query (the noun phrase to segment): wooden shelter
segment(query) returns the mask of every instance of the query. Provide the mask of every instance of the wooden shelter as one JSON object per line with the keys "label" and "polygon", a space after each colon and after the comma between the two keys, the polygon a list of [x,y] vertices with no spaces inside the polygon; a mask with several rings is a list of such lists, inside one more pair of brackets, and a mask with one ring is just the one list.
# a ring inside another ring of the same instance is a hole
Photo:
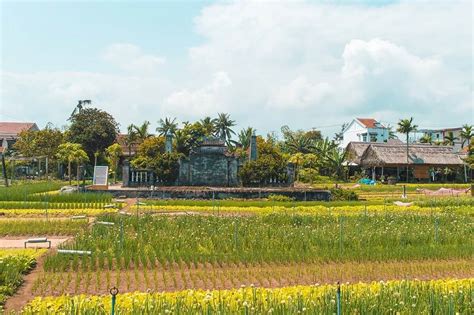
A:
{"label": "wooden shelter", "polygon": [[452,147],[423,144],[409,144],[408,159],[407,161],[407,148],[405,143],[400,142],[398,143],[350,143],[347,148],[347,155],[349,161],[356,164],[365,169],[370,169],[374,180],[376,175],[383,176],[395,176],[399,179],[401,174],[401,170],[406,170],[407,166],[412,172],[415,179],[430,179],[430,170],[444,168],[461,168],[464,163],[460,156],[452,151]]}

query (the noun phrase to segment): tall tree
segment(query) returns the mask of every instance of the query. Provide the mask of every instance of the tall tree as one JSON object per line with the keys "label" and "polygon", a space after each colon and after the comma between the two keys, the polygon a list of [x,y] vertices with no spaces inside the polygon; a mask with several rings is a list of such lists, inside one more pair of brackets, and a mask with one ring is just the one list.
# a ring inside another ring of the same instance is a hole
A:
{"label": "tall tree", "polygon": [[148,121],[144,121],[141,126],[133,125],[133,129],[134,129],[137,141],[141,143],[142,142],[146,139],[151,136],[148,129],[149,129],[150,122]]}
{"label": "tall tree", "polygon": [[255,133],[255,129],[251,127],[247,127],[246,129],[243,129],[239,132],[238,137],[238,142],[242,147],[245,151],[246,150],[249,148],[251,140],[252,135]]}
{"label": "tall tree", "polygon": [[199,121],[199,122],[202,126],[203,130],[205,131],[207,135],[211,135],[214,131],[215,127],[215,119],[210,118],[212,117],[207,116]]}
{"label": "tall tree", "polygon": [[71,167],[72,163],[77,163],[77,179],[79,183],[79,173],[80,163],[86,162],[89,159],[86,153],[82,148],[81,144],[66,142],[66,143],[60,144],[58,148],[58,151],[56,155],[59,160],[68,164],[68,170],[69,184],[71,184],[72,180]]}
{"label": "tall tree", "polygon": [[166,117],[163,121],[161,118],[158,123],[159,125],[156,129],[156,130],[160,136],[163,136],[169,133],[174,134],[175,134],[176,131],[178,127],[178,123],[176,122],[176,118],[171,119],[171,118]]}
{"label": "tall tree", "polygon": [[469,146],[469,144],[473,135],[473,126],[471,125],[466,124],[462,126],[464,127],[463,128],[460,134],[461,139],[462,143],[462,147],[463,149],[466,142]]}
{"label": "tall tree", "polygon": [[45,171],[46,179],[49,179],[49,164],[56,154],[59,146],[63,140],[63,133],[58,129],[54,128],[48,124],[45,129],[37,131],[22,131],[19,135],[18,141],[14,144],[14,148],[23,156],[28,157],[43,157],[47,159],[47,163],[45,165]]}
{"label": "tall tree", "polygon": [[134,124],[130,124],[127,128],[127,133],[125,137],[125,143],[128,149],[129,157],[131,157],[131,150],[133,145],[137,144],[138,140],[138,137],[136,131],[135,132],[136,127]]}
{"label": "tall tree", "polygon": [[316,143],[320,138],[320,134],[318,131],[315,135],[314,131],[305,132],[304,130],[293,131],[287,126],[282,126],[281,130],[283,137],[282,149],[283,151],[291,154],[300,153],[304,154],[314,152]]}
{"label": "tall tree", "polygon": [[334,141],[337,143],[341,143],[343,139],[344,132],[348,125],[347,121],[346,123],[345,121],[341,126],[340,131],[336,133],[335,132]]}
{"label": "tall tree", "polygon": [[120,158],[121,155],[123,154],[121,146],[117,143],[114,143],[106,149],[106,156],[113,174],[113,179],[114,185],[116,182],[118,165]]}
{"label": "tall tree", "polygon": [[235,133],[232,129],[233,126],[235,126],[235,121],[231,119],[230,118],[229,114],[223,113],[219,113],[217,118],[214,123],[216,136],[220,137],[223,141],[227,142],[228,145],[230,145],[230,141],[232,134],[236,134]]}
{"label": "tall tree", "polygon": [[406,176],[406,180],[408,183],[409,175],[409,166],[408,168],[409,162],[409,134],[412,132],[416,131],[416,130],[418,126],[414,124],[413,123],[413,117],[410,117],[410,119],[402,119],[398,122],[398,126],[397,131],[406,135],[406,161],[407,165]]}
{"label": "tall tree", "polygon": [[455,145],[455,141],[459,139],[458,137],[455,137],[453,132],[451,130],[444,138],[444,144],[448,146],[453,146]]}
{"label": "tall tree", "polygon": [[107,112],[94,108],[83,108],[81,111],[70,117],[71,124],[66,134],[66,140],[73,143],[77,143],[81,144],[91,160],[94,158],[94,152],[103,152],[105,149],[116,141],[117,135],[119,130],[118,125],[114,118]]}
{"label": "tall tree", "polygon": [[388,131],[388,139],[398,139],[398,138],[395,131],[393,130],[393,126],[390,125],[390,123],[387,127]]}

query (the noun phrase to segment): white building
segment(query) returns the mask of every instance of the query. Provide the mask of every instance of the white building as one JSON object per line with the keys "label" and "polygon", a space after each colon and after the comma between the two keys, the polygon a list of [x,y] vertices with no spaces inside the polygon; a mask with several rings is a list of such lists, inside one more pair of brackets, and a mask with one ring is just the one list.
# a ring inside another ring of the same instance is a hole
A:
{"label": "white building", "polygon": [[[443,144],[445,141],[447,136],[454,136],[454,143],[453,150],[456,152],[462,150],[462,144],[463,140],[461,136],[461,133],[463,129],[461,126],[457,128],[432,129],[418,129],[411,138],[411,142],[420,142],[421,138],[425,135],[430,136],[433,144]],[[467,146],[466,142],[463,146]]]}
{"label": "white building", "polygon": [[341,142],[340,147],[344,149],[351,142],[386,142],[389,138],[389,129],[384,126],[373,118],[355,118],[343,131],[343,138]]}

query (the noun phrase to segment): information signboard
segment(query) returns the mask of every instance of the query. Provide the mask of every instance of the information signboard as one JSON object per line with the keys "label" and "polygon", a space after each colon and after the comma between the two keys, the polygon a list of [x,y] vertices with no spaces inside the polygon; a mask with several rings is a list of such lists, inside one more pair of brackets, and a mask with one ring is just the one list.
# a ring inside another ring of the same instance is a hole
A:
{"label": "information signboard", "polygon": [[94,168],[93,185],[96,186],[107,186],[108,184],[108,166],[95,166]]}

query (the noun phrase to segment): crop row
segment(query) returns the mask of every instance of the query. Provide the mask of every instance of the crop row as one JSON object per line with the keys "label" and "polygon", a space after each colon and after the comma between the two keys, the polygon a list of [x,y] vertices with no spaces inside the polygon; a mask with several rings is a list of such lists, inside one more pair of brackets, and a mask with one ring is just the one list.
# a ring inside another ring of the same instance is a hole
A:
{"label": "crop row", "polygon": [[55,235],[74,235],[79,232],[84,230],[87,226],[87,221],[83,220],[78,221],[64,220],[27,219],[22,220],[0,219],[0,236],[37,235],[46,235],[50,236]]}
{"label": "crop row", "polygon": [[[397,281],[365,283],[342,285],[339,298],[336,285],[286,287],[277,289],[270,289],[251,287],[230,290],[214,291],[195,290],[161,293],[142,293],[118,294],[116,308],[117,314],[269,314],[334,314],[339,305],[343,314],[469,314],[473,307],[472,302],[474,279],[459,280],[413,281]],[[111,296],[92,296],[78,295],[80,296],[37,297],[25,307],[22,314],[109,314],[111,309]]]}
{"label": "crop row", "polygon": [[1,311],[6,300],[10,296],[14,294],[23,281],[23,275],[33,268],[36,263],[36,258],[44,252],[44,250],[35,251],[31,250],[0,250],[0,311]]}
{"label": "crop row", "polygon": [[86,201],[82,202],[55,202],[29,201],[25,202],[21,201],[0,201],[0,209],[4,210],[11,209],[102,209],[107,206],[108,207],[114,207],[118,208],[123,205],[120,203],[91,202]]}
{"label": "crop row", "polygon": [[43,209],[0,209],[0,216],[8,218],[26,218],[30,218],[34,217],[47,219],[51,217],[58,218],[62,217],[81,216],[97,216],[106,213],[112,213],[117,211],[113,209],[51,209],[45,208]]}
{"label": "crop row", "polygon": [[472,217],[451,214],[435,215],[437,216],[406,214],[402,215],[388,214],[375,215],[371,214],[354,216],[270,214],[262,216],[228,217],[204,216],[138,216],[126,217],[115,214],[101,216],[96,220],[110,222],[115,225],[96,225],[90,230],[76,237],[74,242],[62,245],[61,248],[92,251],[92,255],[72,258],[64,255],[52,255],[47,257],[44,265],[46,270],[61,271],[81,268],[85,270],[92,270],[96,268],[119,269],[128,269],[131,265],[152,266],[158,262],[162,263],[183,261],[192,263],[205,262],[282,262],[349,261],[379,261],[394,260],[464,258],[473,256],[474,250],[471,240],[473,235]]}
{"label": "crop row", "polygon": [[178,263],[158,264],[152,268],[142,268],[142,266],[134,266],[128,270],[111,270],[82,271],[80,267],[77,272],[46,272],[36,279],[32,293],[38,296],[73,294],[100,294],[106,292],[110,287],[115,286],[122,292],[131,292],[135,291],[150,292],[174,291],[188,289],[226,289],[237,288],[243,285],[253,284],[263,287],[282,287],[292,285],[308,285],[316,283],[333,283],[337,281],[350,282],[366,282],[383,280],[410,279],[436,279],[452,277],[459,278],[471,277],[472,273],[472,265],[469,260],[425,260],[405,262],[393,261],[380,263],[376,262],[316,263],[297,263],[283,264],[269,263],[239,264],[225,263],[187,264],[183,262]]}
{"label": "crop row", "polygon": [[216,214],[235,213],[263,214],[278,213],[290,213],[307,214],[326,215],[330,214],[335,215],[344,215],[348,216],[352,215],[394,213],[406,214],[415,213],[428,214],[446,212],[472,214],[472,206],[450,207],[433,207],[413,205],[408,207],[391,204],[373,205],[366,205],[360,203],[356,205],[338,206],[329,207],[324,205],[311,205],[313,206],[300,205],[292,207],[280,206],[276,205],[263,207],[255,206],[222,206],[218,203],[211,206],[189,205],[162,205],[155,203],[149,203],[147,202],[132,206],[131,211],[146,212],[203,212]]}

